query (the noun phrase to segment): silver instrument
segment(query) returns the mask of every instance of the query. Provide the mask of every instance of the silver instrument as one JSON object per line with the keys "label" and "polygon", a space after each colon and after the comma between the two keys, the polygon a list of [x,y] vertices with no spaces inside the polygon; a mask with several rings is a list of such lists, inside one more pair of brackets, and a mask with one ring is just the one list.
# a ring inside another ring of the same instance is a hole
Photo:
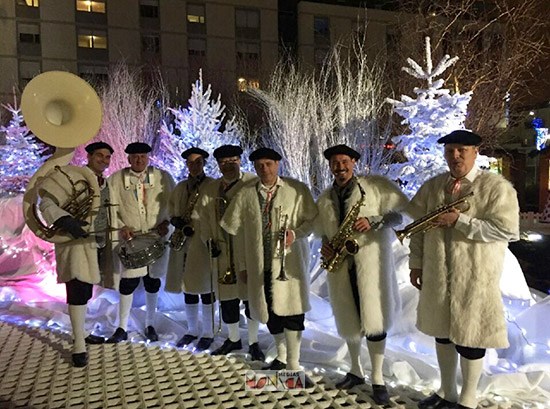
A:
{"label": "silver instrument", "polygon": [[276,279],[280,281],[288,281],[285,269],[285,264],[287,251],[286,244],[286,235],[288,227],[288,214],[283,214],[281,205],[277,208],[278,220],[277,245],[275,255],[276,253],[276,257],[280,259],[280,269],[279,274]]}
{"label": "silver instrument", "polygon": [[122,242],[116,246],[115,250],[117,253],[123,266],[128,269],[136,269],[151,265],[157,260],[163,256],[166,244],[164,240],[155,232],[148,232],[150,233],[139,234],[128,240]]}

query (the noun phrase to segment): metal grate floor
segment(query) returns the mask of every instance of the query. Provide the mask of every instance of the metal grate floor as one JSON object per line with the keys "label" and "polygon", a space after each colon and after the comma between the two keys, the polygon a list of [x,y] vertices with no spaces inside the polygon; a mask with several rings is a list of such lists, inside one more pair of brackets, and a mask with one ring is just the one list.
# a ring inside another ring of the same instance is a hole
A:
{"label": "metal grate floor", "polygon": [[[86,368],[74,368],[71,364],[71,342],[67,334],[48,329],[37,328],[0,321],[0,408],[199,408],[382,408],[372,401],[370,386],[366,385],[348,392],[335,389],[332,379],[323,374],[309,374],[316,383],[315,387],[307,390],[259,392],[245,390],[244,374],[248,370],[258,368],[259,363],[250,363],[240,356],[211,356],[207,354],[194,354],[190,351],[126,342],[118,344],[88,345],[89,363]],[[425,396],[403,385],[390,388],[392,404],[386,408],[416,408],[416,402]],[[509,405],[503,406],[485,400],[482,408],[519,408],[523,406]]]}

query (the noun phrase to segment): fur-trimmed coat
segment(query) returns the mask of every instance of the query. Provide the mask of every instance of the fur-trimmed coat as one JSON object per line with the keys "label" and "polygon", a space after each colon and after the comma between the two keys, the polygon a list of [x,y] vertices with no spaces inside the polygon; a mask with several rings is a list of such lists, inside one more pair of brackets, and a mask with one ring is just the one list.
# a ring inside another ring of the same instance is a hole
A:
{"label": "fur-trimmed coat", "polygon": [[[145,180],[136,184],[131,184],[130,168],[121,169],[110,176],[108,180],[110,188],[111,203],[115,204],[113,226],[119,228],[128,227],[137,232],[149,232],[165,221],[170,219],[168,204],[171,193],[175,185],[173,178],[165,171],[152,167],[147,167]],[[145,276],[148,272],[152,278],[160,278],[165,275],[170,251],[168,246],[163,255],[150,266],[134,269],[126,269],[117,257],[115,265],[122,278],[132,278]],[[167,237],[160,238],[165,241]]]}
{"label": "fur-trimmed coat", "polygon": [[[199,189],[199,197],[193,209],[191,217],[194,230],[194,234],[186,240],[184,248],[180,251],[171,251],[170,256],[165,288],[166,292],[175,293],[203,294],[212,292],[211,284],[210,261],[207,246],[201,239],[202,234],[201,231],[202,225],[197,208],[208,184],[214,180],[209,177],[205,177],[201,183]],[[189,199],[188,186],[188,179],[178,183],[171,196],[169,208],[171,217],[180,217],[184,215],[187,209],[187,204]],[[216,292],[217,280],[212,280],[213,290]]]}
{"label": "fur-trimmed coat", "polygon": [[[301,182],[286,177],[280,179],[281,183],[273,200],[271,209],[272,225],[272,290],[273,302],[272,309],[277,315],[284,316],[303,314],[310,309],[309,298],[309,282],[308,269],[310,253],[308,239],[313,227],[313,222],[317,214],[317,208],[308,187]],[[246,247],[244,258],[244,266],[247,272],[247,283],[250,309],[252,318],[266,324],[268,317],[268,310],[264,290],[264,264],[262,218],[258,194],[258,182],[251,181],[242,187],[227,209],[221,221],[221,225],[229,234],[236,235],[242,228]],[[276,280],[280,270],[280,259],[276,257],[276,248],[278,233],[278,207],[282,208],[282,213],[288,215],[288,229],[293,230],[296,238],[292,245],[288,248],[285,261],[287,281]]]}
{"label": "fur-trimmed coat", "polygon": [[[97,242],[94,235],[85,238],[73,239],[65,243],[56,243],[55,247],[57,278],[57,282],[64,283],[74,279],[91,284],[99,284],[101,277],[98,262]],[[42,200],[40,204],[41,215],[48,224],[52,224],[61,217],[71,215],[61,208],[68,200],[72,193],[72,188],[67,178],[53,168],[39,183],[38,192]],[[73,182],[86,181],[94,192],[99,196],[100,189],[95,175],[91,169],[87,167],[68,166],[62,166],[61,170],[68,174]],[[95,219],[98,213],[98,206],[93,206],[86,220],[89,226],[83,228],[90,230],[94,224]]]}
{"label": "fur-trimmed coat", "polygon": [[[221,209],[226,208],[243,185],[252,180],[258,179],[253,173],[243,172],[240,179],[227,191],[225,201],[228,203],[223,203],[220,191],[222,182],[221,178],[214,181],[207,186],[197,207],[201,223],[201,234],[204,244],[212,238],[222,253],[214,260],[216,272],[215,277],[220,277],[228,270],[228,245],[233,249],[232,254],[234,268],[234,272],[238,275],[239,270],[244,264],[243,255],[245,254],[243,232],[242,228],[236,236],[232,236],[223,230],[219,224],[222,215],[218,214]],[[218,282],[218,299],[223,301],[235,299],[248,300],[247,287],[245,283],[239,282],[236,284],[226,285]]]}
{"label": "fur-trimmed coat", "polygon": [[[409,267],[422,269],[422,285],[417,314],[417,328],[430,336],[449,339],[457,345],[479,348],[504,348],[509,345],[499,282],[508,241],[519,238],[519,209],[516,192],[512,185],[501,176],[487,172],[480,171],[470,186],[475,195],[467,200],[471,206],[458,220],[453,229],[435,228],[411,238]],[[435,177],[425,183],[411,201],[411,213],[416,219],[432,211],[445,202],[445,189],[450,175],[446,173]],[[473,228],[476,223],[491,225],[502,238],[489,241],[481,241]]]}
{"label": "fur-trimmed coat", "polygon": [[[371,230],[365,233],[355,232],[354,237],[360,246],[357,254],[353,256],[356,266],[358,288],[360,300],[360,316],[357,312],[348,273],[351,258],[349,255],[337,270],[327,274],[327,279],[331,303],[338,331],[343,338],[349,339],[358,338],[364,335],[376,335],[389,330],[395,315],[400,309],[400,299],[397,284],[392,246],[395,236],[391,228],[383,227],[378,230]],[[388,213],[402,210],[408,202],[407,198],[394,183],[381,176],[357,177],[365,193],[365,201],[359,212],[359,216],[371,219],[375,216],[382,216]],[[323,192],[318,200],[319,214],[316,223],[316,233],[329,241],[338,231],[340,224],[336,205],[331,197],[332,187]],[[356,186],[346,202],[346,212],[361,199],[360,189]]]}

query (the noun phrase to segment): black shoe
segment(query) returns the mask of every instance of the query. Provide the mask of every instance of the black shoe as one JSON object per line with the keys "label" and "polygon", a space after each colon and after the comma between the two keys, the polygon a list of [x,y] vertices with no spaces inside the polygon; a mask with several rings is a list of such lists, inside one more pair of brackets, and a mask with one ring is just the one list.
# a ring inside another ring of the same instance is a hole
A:
{"label": "black shoe", "polygon": [[211,355],[226,355],[231,352],[235,350],[239,350],[242,349],[242,343],[240,339],[239,340],[234,342],[229,339],[226,339],[222,345],[211,353]]}
{"label": "black shoe", "polygon": [[313,388],[315,385],[314,381],[308,376],[309,375],[304,374],[305,379],[304,380],[304,388],[306,389]]}
{"label": "black shoe", "polygon": [[269,365],[262,367],[262,370],[274,370],[279,371],[277,370],[282,370],[286,369],[286,363],[284,363],[278,360],[279,359],[274,359]]}
{"label": "black shoe", "polygon": [[145,330],[144,334],[147,339],[152,342],[155,342],[159,340],[158,334],[156,332],[154,327],[152,326],[147,326]]}
{"label": "black shoe", "polygon": [[198,338],[197,336],[189,334],[185,334],[176,344],[176,347],[180,348],[190,344],[192,342]]}
{"label": "black shoe", "polygon": [[210,347],[213,342],[214,339],[213,338],[205,337],[201,337],[198,342],[195,348],[195,349],[197,352],[201,352],[206,350]]}
{"label": "black shoe", "polygon": [[378,385],[374,384],[372,385],[373,393],[372,397],[376,404],[381,405],[386,405],[390,403],[390,399],[389,394],[385,385]]}
{"label": "black shoe", "polygon": [[339,382],[335,384],[336,388],[341,389],[350,389],[358,385],[365,384],[365,379],[351,373],[347,373],[343,379]]}
{"label": "black shoe", "polygon": [[72,354],[72,358],[73,366],[76,367],[84,367],[87,365],[88,361],[88,356],[87,352],[83,352],[81,353],[74,353]]}
{"label": "black shoe", "polygon": [[105,343],[105,338],[100,336],[95,336],[97,335],[89,334],[85,339],[85,343],[88,344],[101,344]]}
{"label": "black shoe", "polygon": [[260,347],[259,346],[258,342],[249,345],[249,353],[251,356],[252,361],[261,361],[261,362],[265,361],[265,356]]}
{"label": "black shoe", "polygon": [[118,327],[113,335],[107,339],[106,343],[118,343],[122,341],[126,341],[128,339],[128,335],[126,331],[122,328]]}
{"label": "black shoe", "polygon": [[457,404],[446,400],[442,398],[438,395],[434,393],[428,397],[419,401],[417,405],[419,409],[456,409]]}

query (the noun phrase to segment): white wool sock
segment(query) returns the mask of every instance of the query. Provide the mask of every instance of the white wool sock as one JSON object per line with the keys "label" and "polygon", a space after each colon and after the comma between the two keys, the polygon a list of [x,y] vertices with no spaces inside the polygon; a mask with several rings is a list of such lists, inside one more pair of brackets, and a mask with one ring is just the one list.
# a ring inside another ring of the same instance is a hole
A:
{"label": "white wool sock", "polygon": [[384,385],[385,383],[383,377],[383,365],[385,349],[386,340],[384,339],[380,341],[371,341],[367,340],[367,345],[372,367],[371,372],[371,383],[374,385]]}
{"label": "white wool sock", "polygon": [[255,320],[249,319],[247,318],[248,341],[248,344],[251,345],[258,342],[258,340],[259,322]]}
{"label": "white wool sock", "polygon": [[120,294],[119,301],[119,327],[127,331],[130,312],[133,300],[133,292],[132,294],[126,295]]}
{"label": "white wool sock", "polygon": [[187,323],[187,334],[195,336],[199,336],[198,323],[199,304],[185,304],[185,311]]}
{"label": "white wool sock", "polygon": [[240,340],[239,327],[239,322],[235,323],[227,324],[228,330],[228,337],[230,341],[235,342],[239,341]]}
{"label": "white wool sock", "polygon": [[214,337],[212,312],[214,311],[215,303],[211,304],[202,304],[202,337],[210,338]]}
{"label": "white wool sock", "polygon": [[483,358],[477,359],[475,360],[467,359],[461,356],[460,359],[461,370],[463,381],[460,397],[458,402],[462,405],[471,408],[477,408],[477,402],[476,393],[478,384],[483,368]]}
{"label": "white wool sock", "polygon": [[73,353],[79,353],[86,352],[85,337],[85,320],[87,305],[68,305],[68,310],[72,328],[73,342]]}
{"label": "white wool sock", "polygon": [[359,377],[364,378],[364,372],[361,363],[361,343],[362,341],[360,337],[359,339],[347,339],[346,342],[348,348],[348,352],[350,357],[350,362],[351,366],[349,371],[350,373]]}
{"label": "white wool sock", "polygon": [[285,329],[284,332],[287,349],[287,370],[297,371],[301,369],[299,362],[300,358],[300,349],[301,345],[302,331],[296,331]]}
{"label": "white wool sock", "polygon": [[285,333],[283,332],[284,333],[274,334],[273,336],[274,338],[277,351],[277,355],[276,359],[281,362],[286,363],[287,361],[287,349],[285,337]]}
{"label": "white wool sock", "polygon": [[146,292],[146,314],[145,327],[150,326],[154,326],[155,319],[158,301],[158,292],[152,293]]}
{"label": "white wool sock", "polygon": [[451,402],[456,402],[457,398],[457,374],[458,354],[453,343],[445,344],[436,342],[436,353],[441,375],[441,386],[437,393],[441,397]]}

